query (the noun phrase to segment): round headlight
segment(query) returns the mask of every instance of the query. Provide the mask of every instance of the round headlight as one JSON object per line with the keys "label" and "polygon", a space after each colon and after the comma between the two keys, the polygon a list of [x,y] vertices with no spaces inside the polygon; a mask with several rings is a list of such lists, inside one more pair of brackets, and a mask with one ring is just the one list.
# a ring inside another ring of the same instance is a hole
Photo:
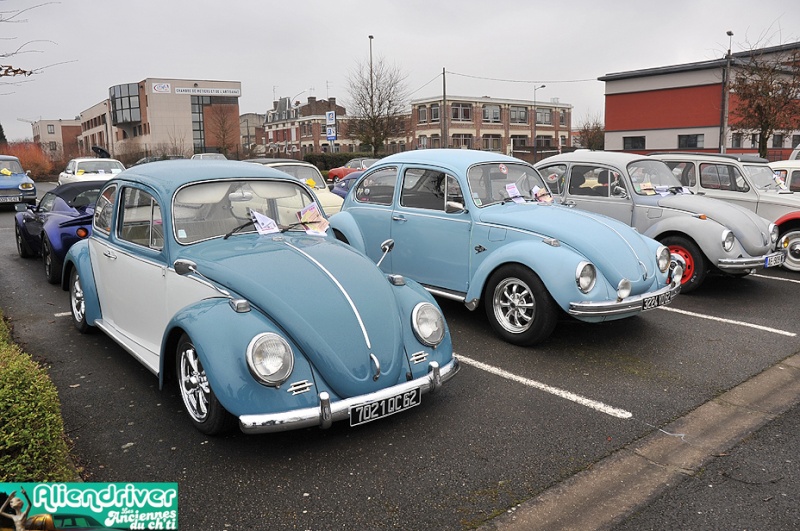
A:
{"label": "round headlight", "polygon": [[34,189],[34,184],[32,183],[24,182],[19,185],[19,189],[24,190],[30,190]]}
{"label": "round headlight", "polygon": [[631,283],[629,279],[624,278],[620,280],[617,289],[617,295],[619,300],[625,299],[630,295],[631,289]]}
{"label": "round headlight", "polygon": [[779,233],[779,229],[777,225],[773,223],[770,223],[769,230],[770,236],[770,240],[773,244],[778,241]]}
{"label": "round headlight", "polygon": [[416,336],[420,342],[428,346],[436,346],[444,339],[445,331],[445,323],[444,318],[439,310],[431,303],[424,302],[416,305],[412,312],[412,327]]}
{"label": "round headlight", "polygon": [[683,274],[684,270],[683,265],[675,261],[671,266],[671,270],[670,277],[671,281],[676,284],[680,284]]}
{"label": "round headlight", "polygon": [[587,293],[592,290],[596,282],[596,270],[594,265],[587,261],[583,261],[578,264],[576,272],[576,283],[580,291],[584,293]]}
{"label": "round headlight", "polygon": [[248,346],[246,356],[249,369],[255,378],[265,385],[276,386],[284,382],[292,372],[294,357],[291,347],[285,339],[274,333],[264,333],[254,337]]}
{"label": "round headlight", "polygon": [[722,232],[722,246],[725,252],[729,252],[733,247],[735,239],[733,232],[728,229]]}
{"label": "round headlight", "polygon": [[670,264],[671,256],[669,249],[665,246],[660,246],[657,251],[657,262],[659,270],[664,274],[668,269]]}

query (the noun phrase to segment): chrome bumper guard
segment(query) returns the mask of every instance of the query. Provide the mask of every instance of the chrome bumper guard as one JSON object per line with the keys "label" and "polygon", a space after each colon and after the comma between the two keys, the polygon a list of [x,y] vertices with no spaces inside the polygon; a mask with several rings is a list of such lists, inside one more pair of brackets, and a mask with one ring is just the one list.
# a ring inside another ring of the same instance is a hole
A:
{"label": "chrome bumper guard", "polygon": [[784,255],[782,262],[785,261],[787,252],[786,250],[779,250],[765,255],[754,257],[745,257],[730,259],[720,259],[716,265],[721,270],[725,272],[744,272],[748,270],[764,267],[767,259],[775,256]]}
{"label": "chrome bumper guard", "polygon": [[451,379],[460,370],[460,364],[454,355],[451,361],[441,368],[437,362],[430,362],[428,374],[422,377],[371,393],[333,402],[327,392],[319,392],[319,406],[279,413],[271,414],[243,415],[239,417],[240,428],[244,432],[250,434],[271,433],[316,426],[323,428],[329,428],[333,422],[349,418],[349,411],[351,407],[356,405],[392,397],[419,387],[422,394],[435,392],[444,383]]}
{"label": "chrome bumper guard", "polygon": [[644,299],[652,297],[667,296],[670,301],[680,292],[680,284],[672,281],[669,285],[659,290],[627,298],[621,301],[587,302],[571,302],[568,311],[569,314],[577,317],[598,317],[611,316],[644,311],[643,306]]}

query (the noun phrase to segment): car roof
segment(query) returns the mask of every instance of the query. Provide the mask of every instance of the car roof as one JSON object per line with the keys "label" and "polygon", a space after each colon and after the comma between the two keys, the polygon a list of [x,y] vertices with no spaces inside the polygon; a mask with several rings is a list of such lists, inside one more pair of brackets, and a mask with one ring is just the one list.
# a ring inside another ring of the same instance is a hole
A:
{"label": "car roof", "polygon": [[256,158],[252,159],[247,159],[243,162],[255,163],[263,165],[273,165],[278,164],[310,166],[317,167],[313,164],[305,161],[300,161],[293,159],[271,158]]}
{"label": "car roof", "polygon": [[18,161],[19,163],[19,158],[15,156],[10,155],[6,155],[0,154],[0,160],[11,160]]}
{"label": "car roof", "polygon": [[51,192],[61,198],[68,202],[73,200],[76,196],[85,191],[95,189],[100,189],[106,184],[107,180],[86,180],[67,183],[55,187]]}
{"label": "car roof", "polygon": [[471,166],[482,163],[502,163],[529,164],[523,160],[494,152],[464,149],[422,149],[402,152],[382,158],[372,166],[369,170],[394,164],[418,163],[434,165],[447,166],[457,171],[465,172]]}
{"label": "car roof", "polygon": [[558,162],[571,162],[602,163],[612,165],[624,166],[631,162],[639,160],[648,160],[649,156],[625,152],[600,151],[586,150],[577,150],[573,152],[547,157],[536,163],[536,167]]}
{"label": "car roof", "polygon": [[767,163],[768,160],[759,156],[751,154],[729,153],[717,153],[695,152],[654,152],[649,154],[651,155],[659,157],[662,156],[678,156],[683,157],[690,156],[693,158],[701,158],[714,159],[714,158],[735,160],[735,161],[751,163]]}
{"label": "car roof", "polygon": [[122,164],[119,160],[111,158],[91,157],[77,157],[70,160],[73,161],[78,162],[93,161],[113,161]]}
{"label": "car roof", "polygon": [[784,160],[782,161],[774,161],[768,163],[770,167],[777,168],[800,168],[800,160]]}

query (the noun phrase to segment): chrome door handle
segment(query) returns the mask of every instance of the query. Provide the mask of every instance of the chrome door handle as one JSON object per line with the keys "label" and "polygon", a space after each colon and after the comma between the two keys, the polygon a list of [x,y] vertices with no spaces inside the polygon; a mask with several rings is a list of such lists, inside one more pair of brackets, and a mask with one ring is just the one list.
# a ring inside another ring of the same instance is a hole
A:
{"label": "chrome door handle", "polygon": [[392,218],[392,220],[397,221],[404,222],[408,221],[406,220],[408,219],[401,215],[393,215]]}
{"label": "chrome door handle", "polygon": [[103,254],[104,256],[110,259],[115,260],[117,259],[117,257],[112,251],[108,250],[107,250],[103,252]]}

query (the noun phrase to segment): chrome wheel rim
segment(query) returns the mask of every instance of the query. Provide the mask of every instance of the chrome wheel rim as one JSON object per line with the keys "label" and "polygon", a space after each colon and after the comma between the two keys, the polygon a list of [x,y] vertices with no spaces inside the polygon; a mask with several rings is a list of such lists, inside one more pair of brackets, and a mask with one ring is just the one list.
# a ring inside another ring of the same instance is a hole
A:
{"label": "chrome wheel rim", "polygon": [[50,277],[52,268],[52,256],[50,250],[49,244],[45,242],[43,243],[42,250],[45,272],[48,277]]}
{"label": "chrome wheel rim", "polygon": [[508,332],[516,334],[523,333],[531,327],[535,318],[536,310],[536,302],[530,287],[519,278],[507,278],[500,282],[494,291],[493,300],[494,315],[498,323]]}
{"label": "chrome wheel rim", "polygon": [[179,380],[180,390],[184,404],[191,417],[198,422],[204,422],[208,416],[209,397],[210,389],[205,372],[194,348],[190,343],[185,343],[180,351]]}
{"label": "chrome wheel rim", "polygon": [[70,291],[71,308],[74,319],[78,322],[83,322],[85,315],[85,304],[84,295],[80,281],[80,276],[76,272]]}
{"label": "chrome wheel rim", "polygon": [[19,228],[16,224],[15,226],[15,237],[18,254],[22,254],[23,245],[22,238]]}
{"label": "chrome wheel rim", "polygon": [[793,231],[785,236],[788,242],[788,246],[786,259],[783,265],[786,269],[793,271],[800,271],[800,231]]}

